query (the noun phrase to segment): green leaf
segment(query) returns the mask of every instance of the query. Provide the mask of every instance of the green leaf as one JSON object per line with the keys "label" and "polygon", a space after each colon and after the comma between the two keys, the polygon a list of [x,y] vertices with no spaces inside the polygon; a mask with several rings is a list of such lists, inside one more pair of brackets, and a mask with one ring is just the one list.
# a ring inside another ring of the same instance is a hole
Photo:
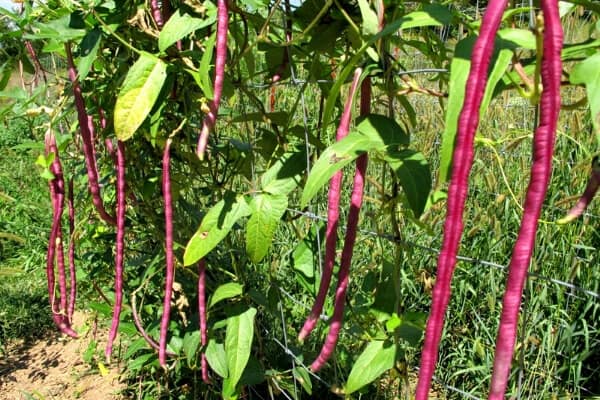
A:
{"label": "green leaf", "polygon": [[216,20],[216,8],[210,8],[203,19],[194,17],[186,13],[182,13],[181,9],[178,9],[168,20],[159,34],[158,45],[160,52],[164,52],[169,47],[173,44],[182,39],[192,32],[213,24]]}
{"label": "green leaf", "polygon": [[574,66],[570,76],[571,83],[576,84],[585,84],[587,93],[588,101],[591,113],[593,126],[596,132],[596,136],[599,144],[600,144],[600,53],[597,53],[592,56],[587,58]]}
{"label": "green leaf", "polygon": [[[454,150],[459,118],[463,104],[467,79],[471,65],[470,57],[476,37],[467,37],[456,44],[455,55],[452,61],[450,69],[449,95],[446,116],[445,129],[443,133],[440,154],[440,164],[438,180],[438,186],[450,180],[452,158]],[[484,96],[479,111],[479,115],[484,115],[490,102],[494,89],[506,70],[511,60],[513,43],[497,40],[495,53],[491,61],[492,68],[488,80]]]}
{"label": "green leaf", "polygon": [[314,257],[315,255],[312,246],[312,238],[308,237],[301,241],[293,252],[292,255],[292,260],[293,268],[301,273],[308,278],[314,278]]}
{"label": "green leaf", "polygon": [[26,39],[31,39],[35,40],[46,39],[55,40],[62,43],[81,39],[85,34],[85,25],[82,25],[81,16],[74,13],[64,15],[59,18],[43,23],[37,22],[32,24],[34,29],[35,33],[22,35]]}
{"label": "green leaf", "polygon": [[362,27],[362,34],[368,36],[373,35],[377,33],[379,29],[378,24],[378,18],[375,12],[371,9],[367,0],[358,0],[359,5],[361,14],[363,20]]}
{"label": "green leaf", "polygon": [[223,300],[235,297],[241,295],[243,292],[243,287],[240,283],[230,282],[221,285],[216,289],[210,299],[208,307],[210,308],[219,302]]}
{"label": "green leaf", "polygon": [[262,366],[256,358],[251,355],[240,379],[239,384],[244,385],[257,385],[265,380],[265,372]]}
{"label": "green leaf", "polygon": [[370,114],[359,119],[355,129],[357,131],[369,138],[373,143],[374,149],[381,149],[388,146],[410,145],[410,137],[395,120],[385,116],[376,114]]}
{"label": "green leaf", "polygon": [[191,332],[187,332],[184,337],[182,346],[187,362],[188,367],[192,367],[195,363],[195,355],[197,351],[201,341],[200,332],[199,330]]}
{"label": "green leaf", "polygon": [[150,360],[154,358],[154,362],[156,359],[156,357],[154,353],[147,353],[129,361],[127,367],[127,369],[133,372],[139,370]]}
{"label": "green leaf", "polygon": [[405,29],[429,26],[443,26],[451,23],[452,19],[452,12],[446,7],[436,3],[425,5],[421,11],[414,11],[408,14],[403,17],[400,29]]}
{"label": "green leaf", "polygon": [[323,185],[339,170],[353,161],[361,155],[372,150],[384,151],[389,146],[408,145],[409,137],[394,120],[380,115],[372,114],[362,119],[360,123],[343,139],[330,146],[324,151],[311,170],[303,191],[300,206],[305,207]]}
{"label": "green leaf", "polygon": [[536,50],[536,39],[534,34],[531,30],[527,29],[509,28],[511,29],[502,29],[498,31],[498,36],[504,41],[513,43],[515,47],[518,47],[531,50]]}
{"label": "green leaf", "polygon": [[201,59],[199,71],[200,75],[199,85],[201,88],[206,98],[211,99],[213,98],[213,87],[210,75],[210,68],[213,55],[213,51],[216,41],[216,32],[206,41],[205,46],[205,51]]}
{"label": "green leaf", "polygon": [[116,101],[114,116],[114,126],[116,135],[118,139],[124,141],[130,138],[144,121],[151,110],[158,97],[167,76],[166,69],[166,64],[158,58],[148,53],[141,53],[140,57],[131,68],[128,73]]}
{"label": "green leaf", "polygon": [[180,353],[183,346],[183,340],[178,336],[172,336],[170,340],[167,345],[167,349],[171,351],[176,354]]}
{"label": "green leaf", "polygon": [[[148,349],[149,347],[148,343],[147,342],[144,338],[139,338],[131,343],[127,346],[127,350],[124,355],[123,358],[125,360],[131,359],[135,354],[138,350],[144,349]],[[95,343],[93,340],[90,344]],[[87,361],[85,362],[89,362],[91,361]]]}
{"label": "green leaf", "polygon": [[8,84],[13,73],[14,67],[13,61],[11,60],[7,60],[9,61],[4,62],[0,68],[0,90],[4,90]]}
{"label": "green leaf", "polygon": [[408,344],[412,347],[416,346],[422,338],[425,327],[427,316],[425,313],[411,312],[407,312],[401,316],[401,322],[400,326],[396,328],[396,335],[400,338],[408,342]]}
{"label": "green leaf", "polygon": [[210,339],[205,352],[206,358],[208,363],[213,371],[223,378],[228,378],[227,357],[225,351],[224,345],[221,343],[217,343],[214,339]]}
{"label": "green leaf", "polygon": [[253,198],[251,203],[252,215],[248,221],[246,229],[246,250],[252,262],[257,263],[264,258],[272,242],[273,236],[281,218],[287,209],[288,203],[287,195],[281,195],[259,194]]}
{"label": "green leaf", "polygon": [[568,60],[580,60],[592,56],[597,53],[597,50],[600,45],[600,39],[590,39],[580,43],[568,44],[564,45],[562,50],[561,57],[564,62]]}
{"label": "green leaf", "polygon": [[90,31],[88,31],[82,40],[79,46],[79,57],[77,67],[80,82],[86,78],[97,55],[100,45],[101,33],[100,29],[95,28]]}
{"label": "green leaf", "polygon": [[404,149],[399,151],[388,151],[385,157],[385,160],[395,172],[399,179],[409,205],[415,217],[419,218],[423,212],[427,203],[432,184],[430,169],[427,161],[422,153],[408,149]]}
{"label": "green leaf", "polygon": [[199,86],[203,93],[205,98],[212,99],[213,95],[212,80],[211,82],[210,71],[211,63],[216,37],[216,33],[213,33],[204,43],[204,52],[201,59],[199,68],[197,71],[192,69],[187,68],[184,70],[191,75],[198,86]]}
{"label": "green leaf", "polygon": [[227,367],[229,376],[223,384],[223,394],[227,397],[231,397],[231,394],[236,393],[235,388],[243,373],[250,355],[254,331],[254,319],[256,312],[256,308],[250,308],[241,314],[228,318],[228,321],[225,340],[225,351],[227,359]]}
{"label": "green leaf", "polygon": [[368,345],[355,362],[351,371],[344,389],[346,395],[350,394],[358,390],[364,386],[372,382],[383,373],[393,367],[395,360],[396,349],[395,345],[382,341],[374,341],[368,344]]}
{"label": "green leaf", "polygon": [[309,373],[308,373],[307,369],[306,369],[302,367],[295,367],[292,372],[295,380],[299,382],[304,390],[310,395],[312,395],[312,384]]}
{"label": "green leaf", "polygon": [[188,266],[196,262],[204,257],[222,241],[230,231],[235,223],[241,218],[250,215],[251,211],[243,196],[236,196],[230,193],[223,199],[210,209],[204,217],[199,228],[187,244],[184,255],[184,265]]}
{"label": "green leaf", "polygon": [[305,151],[287,152],[278,160],[262,175],[261,180],[262,190],[274,195],[286,195],[297,187],[303,173],[306,169],[306,155]]}

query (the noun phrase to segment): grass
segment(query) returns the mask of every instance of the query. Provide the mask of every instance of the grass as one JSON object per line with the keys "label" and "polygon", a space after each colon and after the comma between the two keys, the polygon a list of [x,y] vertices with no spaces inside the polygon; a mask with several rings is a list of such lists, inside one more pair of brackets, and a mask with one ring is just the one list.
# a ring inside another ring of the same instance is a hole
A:
{"label": "grass", "polygon": [[33,139],[29,125],[22,120],[15,119],[8,122],[8,129],[3,129],[0,135],[0,157],[3,161],[0,166],[0,344],[5,345],[7,341],[18,338],[27,339],[42,336],[52,324],[48,309],[48,297],[45,285],[44,267],[45,263],[46,235],[50,221],[50,208],[46,185],[34,163],[37,152],[18,146]]}

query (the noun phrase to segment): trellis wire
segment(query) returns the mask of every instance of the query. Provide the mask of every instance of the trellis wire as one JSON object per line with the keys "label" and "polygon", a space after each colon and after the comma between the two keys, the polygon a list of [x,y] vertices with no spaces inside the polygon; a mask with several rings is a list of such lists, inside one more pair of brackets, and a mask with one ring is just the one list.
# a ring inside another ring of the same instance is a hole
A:
{"label": "trellis wire", "polygon": [[[374,236],[380,238],[399,244],[420,249],[436,255],[440,255],[440,249],[435,248],[423,245],[410,241],[394,237],[394,235],[387,233],[380,233],[360,228],[359,232],[365,235]],[[560,286],[583,293],[594,298],[600,299],[600,293],[558,279],[545,276],[535,272],[529,272],[528,275],[534,278],[553,283]],[[457,260],[489,267],[501,270],[506,270],[507,266],[496,262],[478,259],[466,256],[458,255]],[[326,217],[320,216],[310,212],[288,208],[287,211],[300,215],[313,220],[323,221],[327,221]]]}
{"label": "trellis wire", "polygon": [[[312,80],[298,78],[295,69],[291,46],[287,46],[290,74],[289,80],[272,83],[265,83],[255,82],[245,85],[249,88],[258,90],[270,88],[274,86],[284,86],[294,88],[299,91],[299,101],[301,109],[301,115],[305,137],[307,171],[311,169],[308,124],[309,118],[306,104],[305,91],[308,85],[324,84],[332,84],[336,81],[330,79]],[[290,357],[291,364],[294,369],[298,366],[304,369],[315,379],[328,388],[333,386],[311,370],[303,363],[301,358],[289,348],[285,316],[281,299],[278,305],[283,335],[282,341],[272,333],[265,329],[273,342],[279,346],[286,355]],[[543,282],[547,285],[552,284],[569,291],[565,295],[579,299],[583,299],[572,292],[576,292],[600,300],[600,293],[579,286],[573,283],[546,276],[535,272],[528,272],[529,277]],[[438,256],[441,249],[398,238],[391,234],[378,232],[365,229],[359,229],[360,234],[377,237],[404,246],[416,248]],[[483,260],[461,255],[456,258],[461,261],[503,271],[507,271],[507,266],[493,261]],[[433,376],[437,385],[464,398],[478,400],[482,398],[445,383],[438,378]],[[309,205],[308,209],[304,211],[288,207],[288,212],[305,217],[311,220],[327,222],[327,219],[312,210],[313,205]],[[448,74],[448,69],[426,67],[398,72],[398,76],[429,73]],[[523,377],[526,370],[524,363],[524,348],[520,353],[517,395],[521,397],[523,386]],[[309,311],[311,307],[283,288],[277,286],[279,293],[287,298],[294,304]],[[320,272],[322,263],[321,252],[321,238],[318,228],[316,234],[317,272]],[[509,103],[506,107],[522,107],[530,109],[530,105],[515,104]],[[297,384],[294,376],[294,390],[295,398],[299,398]],[[507,152],[504,146],[497,151],[500,155],[505,156]],[[600,218],[599,216],[586,211],[585,216],[591,218]],[[290,398],[283,388],[276,386],[286,398]],[[329,318],[327,315],[321,314],[320,319],[326,322]],[[548,207],[562,213],[566,211],[558,207]],[[500,193],[486,193],[497,197]],[[527,123],[522,129],[531,128]],[[440,36],[448,33],[442,30]],[[583,387],[579,388],[583,391],[588,391]],[[520,154],[527,157],[531,154]],[[591,262],[580,258],[580,261]],[[479,11],[479,1],[476,9]],[[418,368],[412,369],[418,373]],[[285,26],[285,13],[283,13]]]}

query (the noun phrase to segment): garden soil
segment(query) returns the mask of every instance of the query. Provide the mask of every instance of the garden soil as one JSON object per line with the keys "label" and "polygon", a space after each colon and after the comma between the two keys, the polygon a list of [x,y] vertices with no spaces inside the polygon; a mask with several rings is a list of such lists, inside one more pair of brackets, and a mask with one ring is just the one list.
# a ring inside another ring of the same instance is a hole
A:
{"label": "garden soil", "polygon": [[118,400],[124,398],[117,393],[125,386],[119,381],[118,366],[106,369],[98,366],[98,355],[104,352],[97,350],[91,362],[85,362],[83,355],[94,340],[98,343],[98,348],[103,350],[103,345],[106,341],[106,332],[94,332],[93,325],[83,313],[75,313],[73,326],[79,331],[88,331],[78,339],[67,338],[56,332],[49,332],[41,339],[35,341],[11,343],[0,357],[0,400],[28,400],[32,399],[57,400]]}

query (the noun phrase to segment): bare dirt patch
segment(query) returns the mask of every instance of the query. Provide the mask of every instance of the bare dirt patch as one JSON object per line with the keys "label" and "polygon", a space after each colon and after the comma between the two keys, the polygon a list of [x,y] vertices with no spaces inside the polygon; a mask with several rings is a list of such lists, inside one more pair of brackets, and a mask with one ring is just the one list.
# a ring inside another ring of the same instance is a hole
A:
{"label": "bare dirt patch", "polygon": [[[100,372],[96,362],[86,363],[82,356],[90,344],[94,340],[104,343],[100,337],[95,338],[91,329],[79,339],[66,338],[58,333],[50,333],[43,339],[38,341],[14,343],[8,347],[7,351],[0,360],[0,397],[4,400],[26,400],[33,399],[56,400],[69,400],[73,399],[86,400],[116,400],[124,398],[118,394],[123,387],[119,380],[117,367]],[[73,324],[76,329],[85,326],[86,318],[83,313],[76,313]]]}

